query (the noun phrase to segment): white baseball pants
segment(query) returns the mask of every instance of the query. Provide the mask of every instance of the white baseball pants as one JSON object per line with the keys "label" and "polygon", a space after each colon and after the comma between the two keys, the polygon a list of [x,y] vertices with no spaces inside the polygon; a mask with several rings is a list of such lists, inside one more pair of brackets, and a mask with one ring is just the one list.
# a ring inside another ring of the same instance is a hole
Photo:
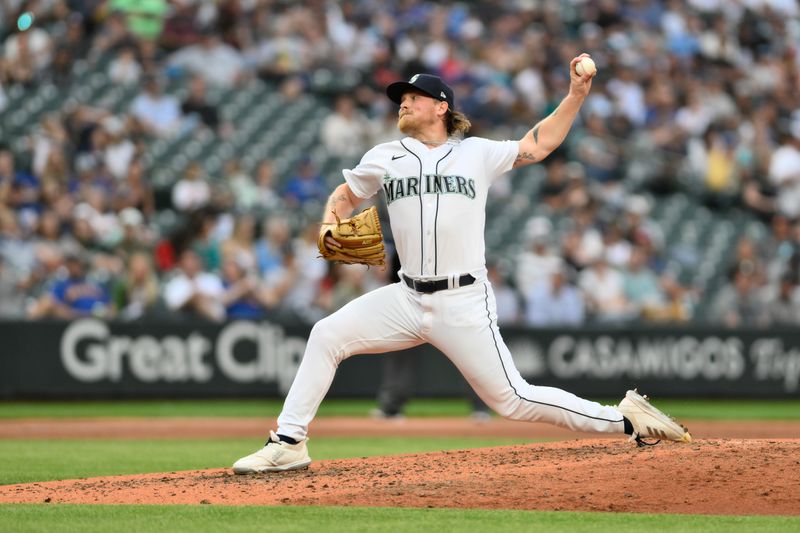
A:
{"label": "white baseball pants", "polygon": [[352,301],[336,312],[318,322],[312,329],[304,356],[278,419],[278,433],[300,440],[306,438],[307,430],[331,384],[338,365],[352,355],[366,353],[381,353],[409,348],[427,342],[442,351],[455,365],[486,404],[501,416],[514,420],[549,423],[579,431],[623,433],[623,416],[616,408],[585,400],[560,389],[530,385],[521,377],[501,336],[497,325],[496,304],[490,283],[482,275],[472,285],[428,294],[419,293],[401,282],[379,288]]}

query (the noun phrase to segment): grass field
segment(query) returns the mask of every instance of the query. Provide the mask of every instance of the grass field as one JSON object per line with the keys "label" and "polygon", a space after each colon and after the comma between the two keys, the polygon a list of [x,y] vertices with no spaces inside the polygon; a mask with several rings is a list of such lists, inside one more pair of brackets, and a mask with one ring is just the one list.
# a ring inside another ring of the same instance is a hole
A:
{"label": "grass field", "polygon": [[[111,402],[93,401],[82,401],[0,402],[0,418],[75,417],[254,417],[277,416],[282,406],[281,400],[225,400],[124,400]],[[715,400],[657,399],[653,402],[664,411],[675,417],[683,419],[732,420],[800,420],[800,400]],[[411,417],[467,416],[470,411],[468,401],[460,399],[417,399],[409,402],[406,414]],[[370,400],[331,399],[324,401],[317,416],[365,416],[376,403]],[[600,403],[617,404],[619,399],[599,399]]]}
{"label": "grass field", "polygon": [[726,533],[732,531],[761,532],[797,531],[800,520],[783,517],[751,517],[638,514],[427,509],[307,507],[160,506],[7,505],[0,505],[0,519],[6,531],[21,532],[47,532],[60,531],[105,532],[123,527],[127,531],[161,531],[224,532],[228,531],[335,532],[368,532],[428,531],[441,532],[488,531],[608,532],[653,530],[663,532],[701,531]]}
{"label": "grass field", "polygon": [[[0,528],[4,531],[106,531],[122,527],[126,530],[147,531],[262,531],[266,529],[285,531],[462,531],[474,529],[513,531],[623,531],[649,529],[664,531],[800,531],[800,519],[791,517],[750,517],[468,510],[301,507],[152,506],[87,506],[58,504],[40,505],[0,505]],[[250,439],[154,440],[0,440],[0,484],[104,475],[224,467],[259,444]],[[277,416],[281,402],[261,400],[217,400],[207,401],[34,402],[0,403],[0,418],[49,417]],[[519,440],[491,438],[410,438],[380,437],[352,439],[330,437],[314,441],[314,456],[316,460],[468,448],[518,443]],[[680,419],[753,420],[800,420],[800,401],[656,401],[658,406]],[[465,400],[415,400],[409,405],[408,416],[464,416],[470,412]],[[356,400],[331,400],[324,403],[319,416],[364,416],[375,402]]]}

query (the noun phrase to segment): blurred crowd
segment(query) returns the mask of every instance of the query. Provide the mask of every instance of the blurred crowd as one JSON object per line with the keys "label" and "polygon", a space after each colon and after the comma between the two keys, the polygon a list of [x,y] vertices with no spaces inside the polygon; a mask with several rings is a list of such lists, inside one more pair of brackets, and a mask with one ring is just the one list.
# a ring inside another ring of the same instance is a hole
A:
{"label": "blurred crowd", "polygon": [[[179,137],[207,135],[228,139],[238,127],[207,98],[207,89],[239,90],[259,78],[273,84],[288,104],[299,94],[313,94],[330,105],[330,113],[318,126],[319,141],[331,158],[353,165],[371,145],[397,137],[394,106],[382,94],[386,84],[419,72],[435,72],[455,88],[458,108],[473,120],[472,134],[496,138],[517,138],[556,106],[569,88],[568,61],[580,52],[589,52],[600,69],[582,113],[564,145],[543,163],[545,179],[536,193],[536,213],[520,231],[523,248],[508,261],[489,261],[501,323],[538,326],[645,321],[677,322],[704,320],[729,325],[800,324],[800,10],[795,0],[502,0],[451,4],[422,1],[132,0],[5,0],[0,6],[0,114],[8,110],[9,94],[50,84],[59,89],[72,86],[76,62],[83,62],[121,86],[136,87],[139,93],[125,109],[109,109],[88,101],[48,112],[31,128],[23,149],[0,131],[0,316],[39,319],[91,315],[129,320],[156,316],[213,320],[283,317],[312,321],[393,278],[393,271],[331,265],[317,257],[315,219],[286,216],[293,213],[318,213],[337,176],[324,176],[311,157],[301,157],[288,175],[276,175],[271,152],[250,169],[233,156],[218,177],[191,161],[167,192],[154,188],[144,154],[149,146]],[[715,211],[744,210],[767,226],[766,238],[741,237],[724,266],[727,283],[712,293],[675,274],[675,251],[652,216],[655,204],[678,192]],[[514,174],[493,188],[491,202],[516,202]],[[180,99],[166,88],[175,80],[187,89]],[[175,213],[174,224],[162,225],[163,213]]]}

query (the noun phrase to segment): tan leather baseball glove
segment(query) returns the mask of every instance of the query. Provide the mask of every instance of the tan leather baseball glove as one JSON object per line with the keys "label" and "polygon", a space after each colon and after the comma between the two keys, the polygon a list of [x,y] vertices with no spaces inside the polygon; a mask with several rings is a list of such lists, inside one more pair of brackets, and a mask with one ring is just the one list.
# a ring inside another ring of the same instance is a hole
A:
{"label": "tan leather baseball glove", "polygon": [[[380,223],[376,207],[373,206],[364,210],[357,215],[343,220],[336,216],[336,223],[322,223],[318,240],[318,247],[324,259],[350,264],[364,264],[372,266],[385,266],[385,254]],[[331,236],[338,244],[334,246],[325,241],[327,236]]]}

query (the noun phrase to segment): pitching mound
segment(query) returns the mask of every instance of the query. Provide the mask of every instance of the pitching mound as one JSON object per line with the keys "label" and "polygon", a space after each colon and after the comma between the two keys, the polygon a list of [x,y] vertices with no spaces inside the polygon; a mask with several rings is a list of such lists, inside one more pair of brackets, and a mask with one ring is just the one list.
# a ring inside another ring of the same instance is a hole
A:
{"label": "pitching mound", "polygon": [[684,445],[668,443],[640,449],[624,441],[584,440],[411,455],[315,462],[309,470],[256,476],[237,476],[223,469],[98,478],[0,486],[0,502],[131,504],[203,504],[314,505],[610,511],[672,513],[800,515],[800,492],[797,474],[800,461],[800,440],[710,440]]}

